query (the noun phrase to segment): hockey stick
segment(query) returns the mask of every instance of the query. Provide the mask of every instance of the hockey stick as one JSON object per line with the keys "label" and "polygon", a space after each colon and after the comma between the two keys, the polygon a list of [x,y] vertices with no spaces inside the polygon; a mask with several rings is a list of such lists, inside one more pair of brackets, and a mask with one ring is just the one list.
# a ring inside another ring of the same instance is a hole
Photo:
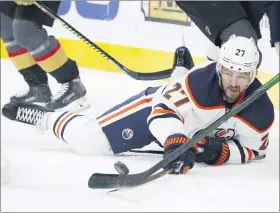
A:
{"label": "hockey stick", "polygon": [[137,80],[156,80],[168,78],[171,76],[172,72],[172,68],[164,70],[151,73],[140,73],[136,71],[131,70],[126,67],[110,55],[107,53],[97,45],[82,34],[72,26],[60,17],[54,13],[51,9],[44,5],[35,1],[34,0],[34,5],[36,6],[44,12],[50,17],[59,22],[66,28],[80,39],[85,43],[96,51],[102,56],[113,63],[114,65],[127,74],[131,77]]}
{"label": "hockey stick", "polygon": [[266,91],[279,82],[280,78],[278,74],[275,76],[265,84],[260,87],[238,105],[230,110],[224,115],[218,119],[206,128],[201,131],[186,143],[182,145],[153,166],[147,170],[143,172],[130,175],[122,175],[108,174],[96,173],[92,175],[89,179],[88,184],[89,188],[114,188],[136,186],[142,184],[146,179],[150,177],[159,170],[177,158],[196,143],[204,138],[208,133],[212,131],[218,127],[233,116],[238,113],[257,99],[261,96],[266,93]]}
{"label": "hockey stick", "polygon": [[[160,172],[156,173],[156,174],[149,177],[142,182],[136,185],[130,185],[126,187],[132,187],[142,185],[148,183],[164,176],[173,172],[173,169],[168,169],[170,170],[165,169],[167,170],[163,170]],[[115,187],[117,188],[110,191],[108,192],[115,192],[120,190],[122,188]]]}
{"label": "hockey stick", "polygon": [[164,154],[164,152],[159,150],[128,150],[130,151],[128,152],[137,153],[152,154]]}

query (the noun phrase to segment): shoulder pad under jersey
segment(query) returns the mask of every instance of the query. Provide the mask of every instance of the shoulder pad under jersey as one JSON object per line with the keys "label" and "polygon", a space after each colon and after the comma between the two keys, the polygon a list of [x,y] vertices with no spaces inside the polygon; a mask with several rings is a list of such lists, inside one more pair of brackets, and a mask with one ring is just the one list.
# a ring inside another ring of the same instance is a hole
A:
{"label": "shoulder pad under jersey", "polygon": [[[265,94],[261,96],[235,116],[234,117],[238,118],[244,122],[253,129],[261,133],[266,131],[272,124],[274,120],[274,108],[272,102],[266,92]],[[248,88],[244,96],[244,99],[254,92],[255,90],[261,86],[261,84],[257,78],[256,78]]]}
{"label": "shoulder pad under jersey", "polygon": [[219,81],[216,72],[216,62],[209,64],[206,66],[193,70],[186,76],[185,83],[187,92],[189,96],[189,97],[192,101],[198,108],[207,110],[208,109],[212,109],[225,108],[224,103],[222,96],[222,91],[219,85]]}

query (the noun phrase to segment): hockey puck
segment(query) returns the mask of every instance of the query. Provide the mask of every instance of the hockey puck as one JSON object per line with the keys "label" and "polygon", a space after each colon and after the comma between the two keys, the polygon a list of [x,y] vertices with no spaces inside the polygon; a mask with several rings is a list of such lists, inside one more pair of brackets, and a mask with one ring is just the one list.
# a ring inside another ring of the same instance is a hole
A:
{"label": "hockey puck", "polygon": [[121,161],[117,161],[114,165],[114,167],[117,172],[122,175],[126,175],[129,174],[129,170],[127,166],[123,163]]}

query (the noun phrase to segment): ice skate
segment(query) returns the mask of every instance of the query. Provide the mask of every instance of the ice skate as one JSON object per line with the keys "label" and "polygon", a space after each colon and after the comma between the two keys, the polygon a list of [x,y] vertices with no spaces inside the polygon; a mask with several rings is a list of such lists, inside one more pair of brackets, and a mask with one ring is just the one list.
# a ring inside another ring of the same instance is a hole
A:
{"label": "ice skate", "polygon": [[90,105],[87,100],[85,96],[86,94],[86,89],[80,79],[81,78],[76,78],[69,82],[63,83],[61,86],[60,90],[53,96],[51,101],[47,104],[47,108],[52,109],[56,111],[66,110],[75,111],[81,111],[89,107],[90,107]]}
{"label": "ice skate", "polygon": [[189,49],[184,46],[179,46],[175,51],[173,65],[173,72],[171,76],[171,80],[175,80],[183,76],[191,70],[194,65],[194,63],[191,55]]}
{"label": "ice skate", "polygon": [[33,103],[46,103],[51,101],[51,96],[52,94],[48,84],[42,84],[40,85],[34,86],[30,86],[28,90],[24,92],[16,94],[16,95],[10,97],[10,101],[12,102],[16,102]]}

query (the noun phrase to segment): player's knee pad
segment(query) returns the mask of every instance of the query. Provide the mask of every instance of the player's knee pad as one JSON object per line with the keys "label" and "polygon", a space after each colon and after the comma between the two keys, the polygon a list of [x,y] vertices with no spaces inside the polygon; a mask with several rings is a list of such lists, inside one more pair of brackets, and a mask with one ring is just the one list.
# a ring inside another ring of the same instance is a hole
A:
{"label": "player's knee pad", "polygon": [[13,34],[15,39],[20,46],[27,49],[28,51],[32,51],[38,48],[42,43],[48,39],[48,35],[46,30],[40,26],[39,26],[35,23],[28,20],[14,19],[12,26],[13,26]]}
{"label": "player's knee pad", "polygon": [[13,20],[12,18],[8,16],[3,13],[0,13],[0,19],[1,17],[0,22],[1,20],[0,29],[0,35],[3,41],[5,42],[9,42],[14,40],[13,33],[13,28],[12,26]]}
{"label": "player's knee pad", "polygon": [[112,153],[110,145],[106,137],[95,119],[86,118],[85,116],[79,116],[75,122],[75,124],[73,123],[65,133],[66,140],[67,140],[70,146],[72,146],[75,151],[82,155],[89,155],[98,156],[107,155]]}

